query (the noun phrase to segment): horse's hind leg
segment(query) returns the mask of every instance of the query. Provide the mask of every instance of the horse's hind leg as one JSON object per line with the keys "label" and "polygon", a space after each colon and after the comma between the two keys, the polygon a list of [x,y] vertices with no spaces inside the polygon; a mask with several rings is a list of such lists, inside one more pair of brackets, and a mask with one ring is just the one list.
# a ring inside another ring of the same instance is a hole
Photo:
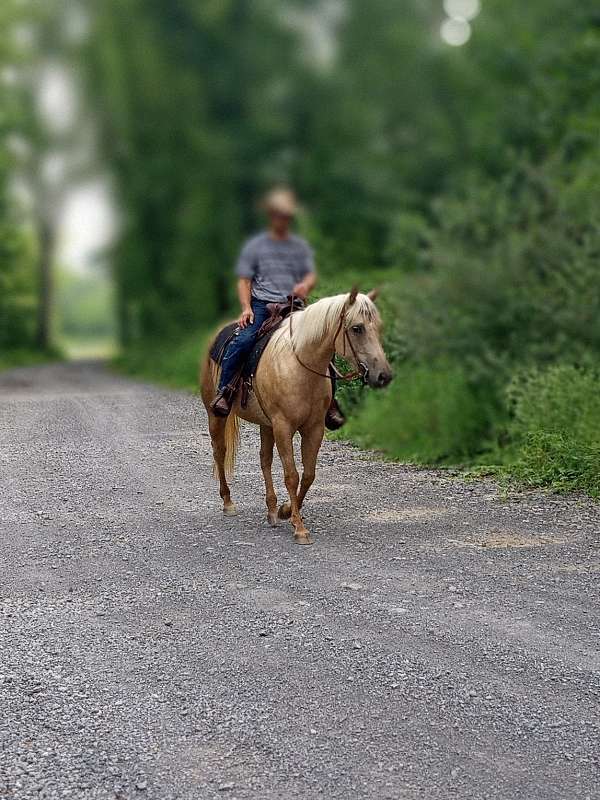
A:
{"label": "horse's hind leg", "polygon": [[271,427],[260,425],[260,431],[261,439],[260,460],[266,491],[266,502],[268,514],[268,521],[271,526],[276,526],[278,521],[277,512],[277,499],[274,487],[272,475],[272,470],[274,439],[273,431]]}
{"label": "horse's hind leg", "polygon": [[227,420],[215,417],[209,413],[209,427],[211,438],[216,471],[220,487],[220,495],[223,501],[223,513],[227,516],[233,516],[237,514],[237,510],[235,504],[231,501],[230,489],[226,479],[225,464],[226,449],[225,428]]}

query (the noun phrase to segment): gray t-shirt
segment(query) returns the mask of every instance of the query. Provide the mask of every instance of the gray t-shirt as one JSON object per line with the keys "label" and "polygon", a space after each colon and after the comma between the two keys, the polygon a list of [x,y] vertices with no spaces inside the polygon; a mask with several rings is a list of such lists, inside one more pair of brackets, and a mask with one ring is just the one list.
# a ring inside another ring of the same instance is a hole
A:
{"label": "gray t-shirt", "polygon": [[283,240],[275,240],[266,231],[248,240],[242,250],[236,268],[237,277],[252,279],[252,296],[256,299],[268,302],[283,302],[291,293],[294,286],[315,269],[313,252],[307,242],[299,236],[291,235]]}

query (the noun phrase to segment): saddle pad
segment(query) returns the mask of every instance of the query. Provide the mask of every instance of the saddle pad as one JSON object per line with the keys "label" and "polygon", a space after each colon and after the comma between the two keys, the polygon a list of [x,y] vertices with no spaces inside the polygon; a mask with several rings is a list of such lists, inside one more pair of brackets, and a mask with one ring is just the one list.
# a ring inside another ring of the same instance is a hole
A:
{"label": "saddle pad", "polygon": [[[242,376],[247,379],[255,374],[261,357],[274,332],[278,329],[278,325],[266,334],[262,334],[257,340],[253,348],[242,367]],[[210,356],[215,363],[221,364],[226,348],[235,335],[238,329],[237,323],[230,323],[219,332],[210,350]]]}
{"label": "saddle pad", "polygon": [[227,325],[219,331],[210,350],[210,356],[213,361],[220,365],[226,348],[232,338],[238,327],[238,324],[234,322]]}

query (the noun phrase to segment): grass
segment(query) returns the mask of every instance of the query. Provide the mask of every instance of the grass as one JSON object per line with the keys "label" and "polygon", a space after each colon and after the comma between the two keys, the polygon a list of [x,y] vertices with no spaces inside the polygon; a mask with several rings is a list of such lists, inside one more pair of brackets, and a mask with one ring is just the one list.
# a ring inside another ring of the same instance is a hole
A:
{"label": "grass", "polygon": [[18,367],[33,366],[62,360],[63,356],[62,352],[57,349],[52,349],[45,351],[39,351],[26,348],[17,348],[6,351],[0,352],[0,371]]}
{"label": "grass", "polygon": [[108,336],[98,337],[65,337],[60,338],[59,342],[61,349],[69,360],[109,360],[115,358],[118,351],[118,346],[116,340],[112,337]]}
{"label": "grass", "polygon": [[509,440],[506,459],[501,471],[505,478],[518,484],[533,487],[544,487],[557,492],[581,491],[593,497],[600,497],[600,376],[596,369],[557,364],[543,370],[535,369],[518,373],[509,387],[507,395],[511,409],[511,420],[508,428]]}
{"label": "grass", "polygon": [[[338,398],[349,417],[347,425],[334,436],[380,452],[388,459],[425,466],[457,466],[470,471],[471,476],[494,475],[507,485],[530,488],[537,487],[559,492],[583,492],[592,497],[600,497],[600,377],[593,371],[558,365],[541,370],[518,371],[503,398],[498,388],[473,384],[463,365],[450,361],[438,361],[430,364],[405,363],[395,366],[395,380],[389,388],[380,392],[341,387]],[[113,361],[117,369],[132,376],[184,390],[197,391],[199,362],[212,332],[200,331],[178,342],[157,342],[130,349]]]}
{"label": "grass", "polygon": [[111,361],[115,368],[119,371],[140,379],[157,382],[173,388],[196,392],[198,388],[198,379],[200,360],[208,345],[213,331],[198,331],[180,341],[146,343],[142,346],[133,346]]}
{"label": "grass", "polygon": [[600,497],[600,443],[574,439],[562,433],[556,433],[537,431],[529,434],[523,444],[515,461],[500,468],[499,474],[510,483],[531,488],[542,487],[558,493],[573,492],[582,492],[594,498]]}
{"label": "grass", "polygon": [[494,475],[507,487],[540,488],[560,493],[581,492],[593,498],[600,498],[600,376],[595,370],[557,364],[544,369],[518,370],[506,391],[503,404],[495,395],[472,386],[459,365],[439,363],[432,365],[408,364],[398,370],[396,380],[387,393],[368,394],[338,436],[381,451],[389,458],[422,465],[449,465],[467,468],[471,477]]}
{"label": "grass", "polygon": [[395,380],[388,389],[379,392],[366,391],[362,402],[351,416],[347,425],[340,433],[341,438],[352,440],[362,446],[379,450],[391,459],[420,464],[456,464],[468,461],[488,432],[492,423],[492,414],[489,403],[482,402],[480,395],[469,383],[467,377],[460,366],[440,363],[435,365],[421,365],[407,364],[395,367]]}

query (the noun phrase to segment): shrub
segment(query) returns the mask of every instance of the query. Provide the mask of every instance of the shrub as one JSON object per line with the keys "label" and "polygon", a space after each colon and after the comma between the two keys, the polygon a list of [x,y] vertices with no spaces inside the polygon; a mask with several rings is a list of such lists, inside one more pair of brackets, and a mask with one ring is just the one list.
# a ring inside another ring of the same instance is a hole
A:
{"label": "shrub", "polygon": [[537,370],[518,375],[509,386],[509,400],[512,412],[509,433],[514,455],[504,470],[507,475],[529,486],[540,486],[562,491],[581,490],[593,496],[600,496],[600,377],[596,371],[565,365],[556,365],[543,370]]}
{"label": "shrub", "polygon": [[354,439],[363,445],[381,450],[388,456],[410,462],[429,463],[459,462],[472,458],[489,436],[497,410],[493,394],[486,396],[470,383],[461,365],[440,362],[431,364],[405,364],[395,368],[396,376],[390,388],[381,393],[369,392],[359,409],[340,436]]}
{"label": "shrub", "polygon": [[159,382],[171,387],[184,389],[195,392],[198,390],[198,381],[200,362],[209,341],[209,335],[204,331],[198,331],[183,340],[148,342],[129,348],[113,362],[117,369],[135,377]]}

